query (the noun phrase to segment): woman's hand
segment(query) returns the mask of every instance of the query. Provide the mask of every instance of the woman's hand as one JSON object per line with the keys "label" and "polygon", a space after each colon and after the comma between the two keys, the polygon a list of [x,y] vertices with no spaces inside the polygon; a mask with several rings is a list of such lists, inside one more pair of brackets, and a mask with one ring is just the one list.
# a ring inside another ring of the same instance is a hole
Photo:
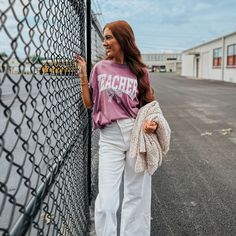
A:
{"label": "woman's hand", "polygon": [[81,56],[78,53],[75,58],[75,62],[77,67],[78,67],[80,75],[80,80],[81,94],[83,102],[85,107],[90,109],[91,107],[92,109],[93,105],[90,94],[89,85],[87,78],[86,63],[85,59]]}
{"label": "woman's hand", "polygon": [[79,71],[80,75],[85,75],[83,76],[87,75],[86,62],[84,58],[78,54],[77,54],[75,58],[75,61],[76,65],[80,71],[80,73]]}
{"label": "woman's hand", "polygon": [[147,133],[155,133],[157,128],[158,128],[158,123],[155,121],[150,121],[152,122],[146,121],[145,120],[143,124],[144,132]]}

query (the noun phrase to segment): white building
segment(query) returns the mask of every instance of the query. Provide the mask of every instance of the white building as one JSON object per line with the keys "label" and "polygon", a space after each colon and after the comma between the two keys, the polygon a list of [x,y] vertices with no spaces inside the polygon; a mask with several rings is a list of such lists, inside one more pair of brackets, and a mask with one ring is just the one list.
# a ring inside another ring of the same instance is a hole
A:
{"label": "white building", "polygon": [[154,71],[158,71],[163,72],[161,71],[171,72],[175,72],[180,73],[181,71],[181,53],[143,53],[142,56],[142,58],[145,64]]}
{"label": "white building", "polygon": [[210,41],[199,45],[195,47],[186,50],[182,52],[182,71],[181,75],[195,78],[204,79],[210,79],[226,81],[232,82],[236,82],[236,32],[232,33],[224,36]]}
{"label": "white building", "polygon": [[[0,72],[4,72],[7,71],[7,73],[12,74],[25,74],[38,73],[38,71],[41,66],[41,64],[37,64],[39,63],[33,65],[28,61],[27,61],[24,63],[19,63],[23,61],[23,59],[17,59],[16,57],[12,56],[10,58],[6,57],[3,57],[7,62],[4,63],[1,59],[0,62]],[[3,71],[3,67],[5,68]]]}
{"label": "white building", "polygon": [[[16,57],[12,56],[13,57],[8,58],[8,56],[7,56],[2,59],[6,60],[4,63],[1,59],[0,61],[1,67],[0,65],[1,69],[0,72],[4,72],[7,71],[9,73],[18,74],[19,72],[19,68],[20,64]],[[4,67],[4,71],[3,69],[2,67]]]}

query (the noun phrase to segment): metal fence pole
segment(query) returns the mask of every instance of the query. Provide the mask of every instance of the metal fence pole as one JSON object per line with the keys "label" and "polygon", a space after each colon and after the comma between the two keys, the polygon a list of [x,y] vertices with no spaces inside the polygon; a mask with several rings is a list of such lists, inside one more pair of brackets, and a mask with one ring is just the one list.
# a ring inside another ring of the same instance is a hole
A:
{"label": "metal fence pole", "polygon": [[[88,79],[91,71],[91,1],[89,0],[87,0],[87,5],[86,9],[87,9],[86,15],[87,19],[87,36],[87,71]],[[87,177],[89,201],[89,204],[91,204],[91,200],[92,196],[91,191],[91,134],[92,130],[91,123],[91,112],[92,111],[88,110],[88,168]]]}

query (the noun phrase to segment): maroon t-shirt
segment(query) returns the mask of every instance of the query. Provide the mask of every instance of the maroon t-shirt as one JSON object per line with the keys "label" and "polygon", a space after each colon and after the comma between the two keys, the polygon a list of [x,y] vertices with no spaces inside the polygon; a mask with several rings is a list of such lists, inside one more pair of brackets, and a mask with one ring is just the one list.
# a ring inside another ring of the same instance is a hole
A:
{"label": "maroon t-shirt", "polygon": [[[116,120],[127,118],[136,118],[139,109],[138,92],[138,88],[137,77],[130,70],[127,64],[118,64],[111,60],[102,60],[95,65],[92,70],[90,76],[90,91],[92,95],[93,105],[93,125],[94,129],[98,128],[102,128]],[[150,84],[150,80],[149,73],[145,67],[145,75],[144,79]]]}

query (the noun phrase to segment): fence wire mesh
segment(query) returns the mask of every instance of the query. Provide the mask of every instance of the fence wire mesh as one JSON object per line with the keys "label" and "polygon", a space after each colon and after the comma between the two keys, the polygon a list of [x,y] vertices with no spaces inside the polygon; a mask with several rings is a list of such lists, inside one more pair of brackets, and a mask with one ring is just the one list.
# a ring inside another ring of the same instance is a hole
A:
{"label": "fence wire mesh", "polygon": [[0,235],[86,235],[89,221],[89,201],[87,179],[88,141],[88,115],[82,104],[80,93],[79,81],[74,63],[74,56],[78,53],[85,55],[85,3],[81,0],[26,0],[14,1],[0,2],[0,118]]}

